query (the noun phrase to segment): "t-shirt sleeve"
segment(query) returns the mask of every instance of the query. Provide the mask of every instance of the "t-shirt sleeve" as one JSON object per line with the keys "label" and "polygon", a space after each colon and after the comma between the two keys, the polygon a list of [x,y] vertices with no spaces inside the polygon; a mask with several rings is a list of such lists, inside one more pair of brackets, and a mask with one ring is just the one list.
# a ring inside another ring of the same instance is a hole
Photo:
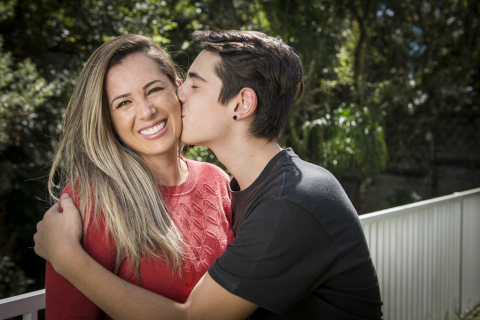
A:
{"label": "t-shirt sleeve", "polygon": [[332,272],[339,254],[326,231],[314,215],[300,205],[285,199],[271,199],[263,202],[255,208],[242,224],[237,233],[235,239],[222,256],[218,258],[209,270],[210,276],[219,284],[230,292],[279,315],[285,312],[296,303],[304,298],[322,283],[325,279],[325,273]]}
{"label": "t-shirt sleeve", "polygon": [[[50,263],[47,261],[46,270],[46,280],[45,284],[46,292],[46,318],[50,320],[79,319],[102,319],[102,310],[93,303],[67,280],[56,272]],[[90,227],[82,244],[86,252],[107,269],[111,270],[114,264],[115,250],[112,240],[106,241],[105,230],[102,223],[95,226]],[[62,193],[69,192],[68,186]]]}

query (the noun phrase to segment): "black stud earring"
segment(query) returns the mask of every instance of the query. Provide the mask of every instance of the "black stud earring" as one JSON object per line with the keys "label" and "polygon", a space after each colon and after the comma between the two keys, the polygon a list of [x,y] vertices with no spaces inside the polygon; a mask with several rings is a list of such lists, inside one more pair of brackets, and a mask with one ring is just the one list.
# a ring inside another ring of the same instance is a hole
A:
{"label": "black stud earring", "polygon": [[237,120],[237,116],[235,114],[233,117],[233,120]]}

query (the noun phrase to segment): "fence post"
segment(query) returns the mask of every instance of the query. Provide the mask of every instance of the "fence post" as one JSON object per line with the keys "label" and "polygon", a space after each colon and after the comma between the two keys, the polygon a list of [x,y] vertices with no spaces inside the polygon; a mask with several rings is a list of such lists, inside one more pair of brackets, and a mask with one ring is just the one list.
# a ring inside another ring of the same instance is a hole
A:
{"label": "fence post", "polygon": [[34,311],[30,313],[23,314],[22,320],[37,320],[37,311]]}
{"label": "fence post", "polygon": [[459,198],[459,202],[460,218],[459,237],[460,235],[459,244],[460,242],[459,249],[459,297],[458,314],[462,317],[463,315],[462,304],[462,300],[463,278],[463,198],[461,195]]}

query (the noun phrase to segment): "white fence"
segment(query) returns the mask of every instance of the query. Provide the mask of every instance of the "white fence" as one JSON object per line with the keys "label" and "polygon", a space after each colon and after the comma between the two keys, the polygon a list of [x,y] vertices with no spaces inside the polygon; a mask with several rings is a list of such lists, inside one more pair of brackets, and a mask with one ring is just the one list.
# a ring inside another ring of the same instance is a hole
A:
{"label": "white fence", "polygon": [[[364,215],[360,218],[377,272],[384,304],[384,320],[445,320],[449,315],[466,313],[469,309],[480,303],[480,188],[468,191]],[[34,292],[0,300],[0,320],[22,315],[24,320],[37,320],[37,311],[45,308],[45,290]]]}
{"label": "white fence", "polygon": [[37,320],[37,316],[38,310],[41,310],[45,308],[45,290],[36,291],[0,300],[0,319],[7,319],[16,316],[23,315],[23,320]]}
{"label": "white fence", "polygon": [[480,188],[468,191],[364,215],[360,217],[378,275],[384,307],[384,319],[393,320],[442,320],[454,315],[463,315],[480,302]]}

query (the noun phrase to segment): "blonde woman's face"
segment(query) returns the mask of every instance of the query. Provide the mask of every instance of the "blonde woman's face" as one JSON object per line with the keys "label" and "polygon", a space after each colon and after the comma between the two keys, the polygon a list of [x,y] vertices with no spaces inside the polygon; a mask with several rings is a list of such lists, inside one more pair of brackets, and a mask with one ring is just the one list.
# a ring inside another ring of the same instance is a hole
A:
{"label": "blonde woman's face", "polygon": [[177,88],[159,68],[156,62],[144,54],[138,53],[128,57],[120,64],[113,66],[106,75],[106,89],[111,117],[115,130],[123,142],[146,157],[175,152],[182,129],[181,112],[180,104],[176,94]]}

